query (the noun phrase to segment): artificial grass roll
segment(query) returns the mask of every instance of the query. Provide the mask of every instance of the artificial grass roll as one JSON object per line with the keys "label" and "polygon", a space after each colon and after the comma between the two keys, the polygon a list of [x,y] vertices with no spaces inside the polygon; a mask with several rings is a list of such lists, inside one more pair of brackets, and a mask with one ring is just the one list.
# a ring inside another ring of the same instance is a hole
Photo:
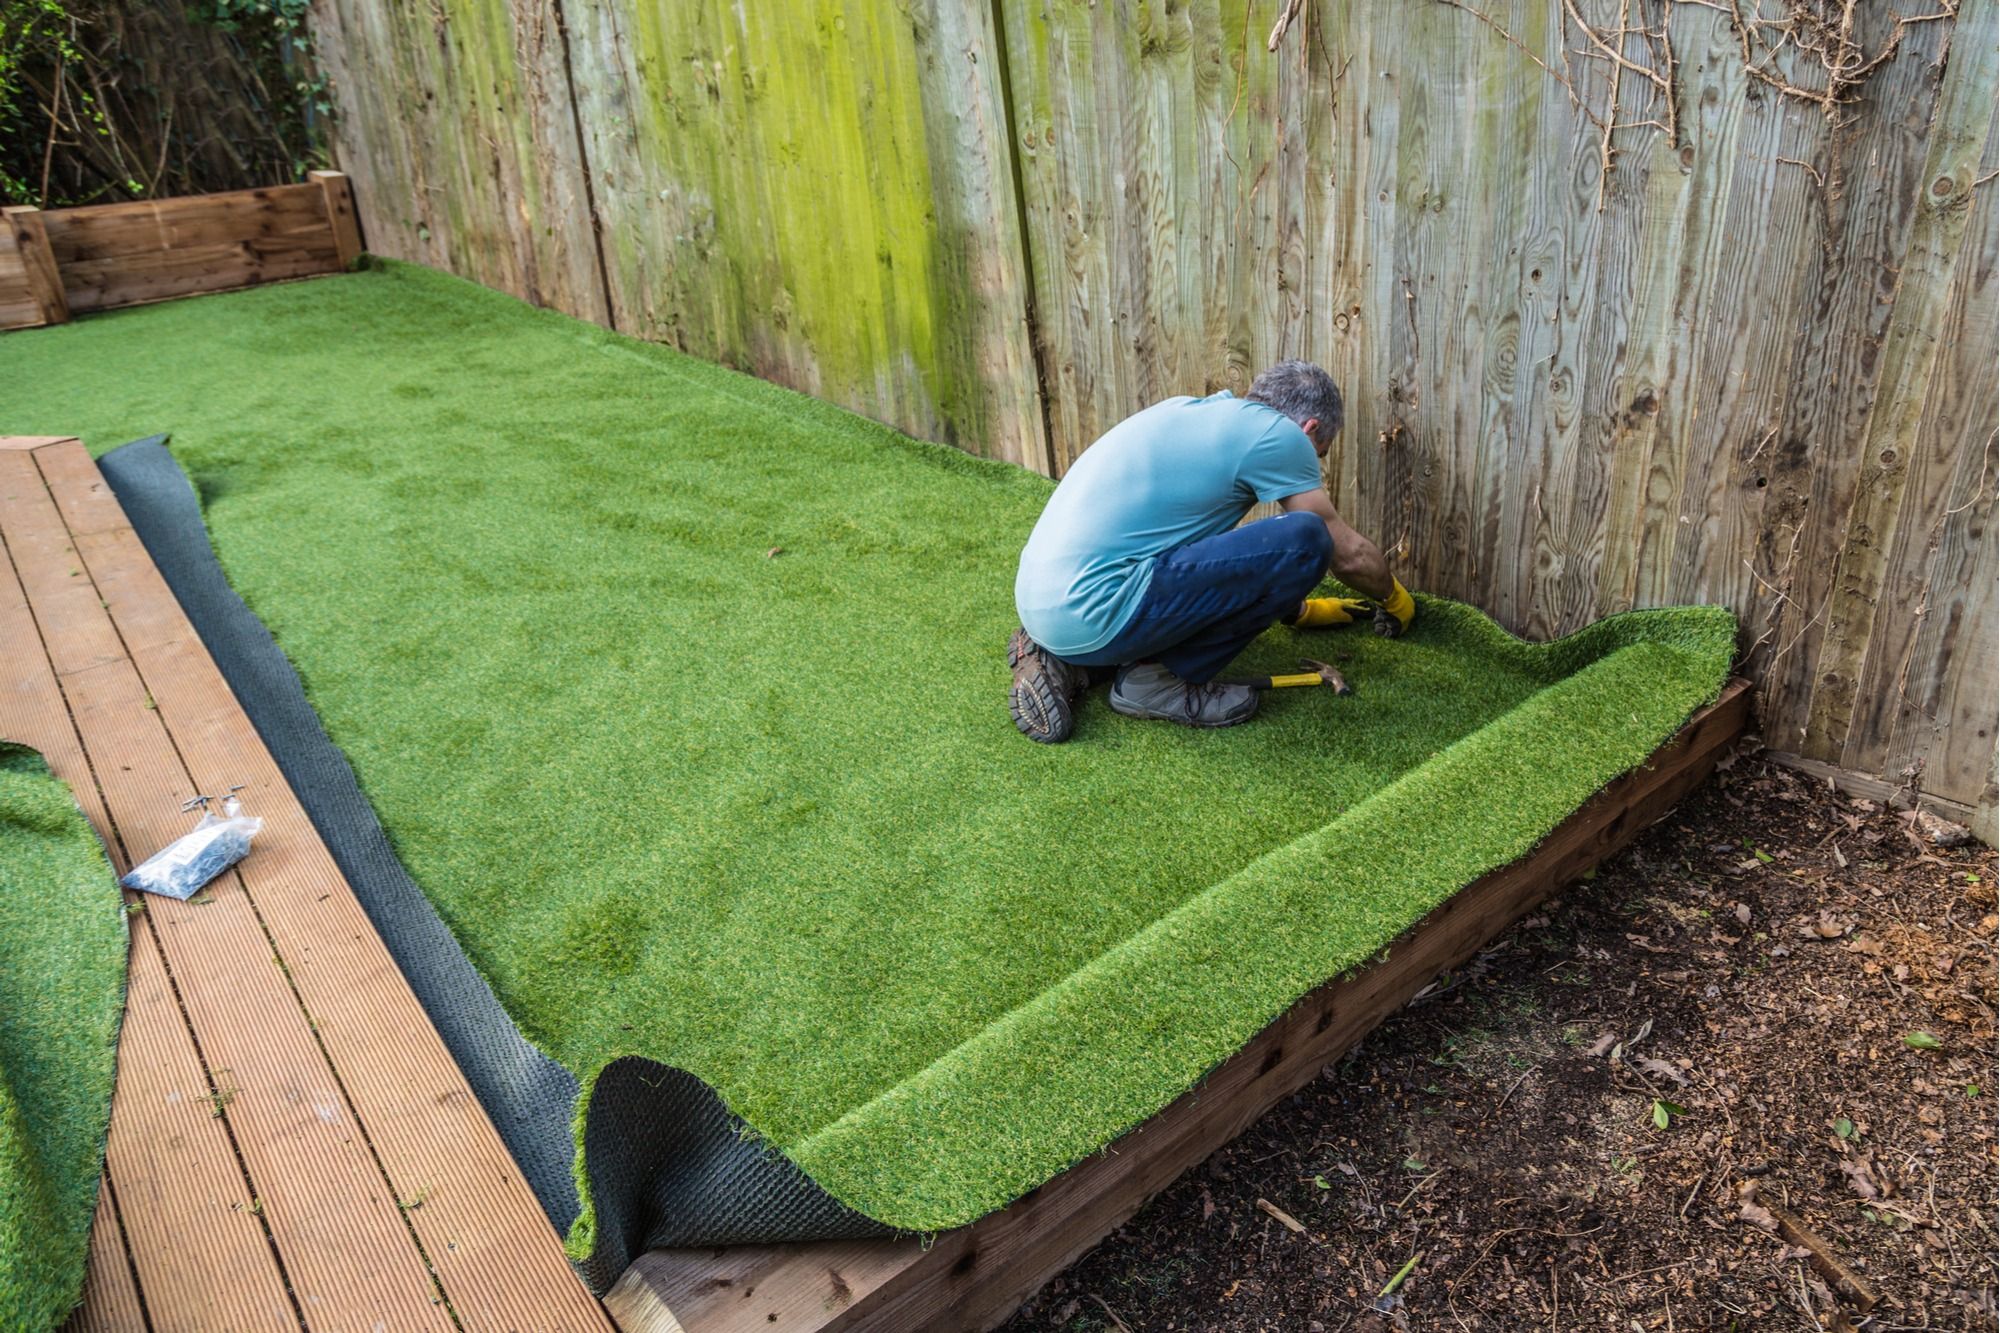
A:
{"label": "artificial grass roll", "polygon": [[[1004,710],[1015,557],[1052,484],[1021,470],[918,443],[816,401],[418,269],[394,265],[359,275],[120,312],[0,342],[18,429],[81,432],[94,448],[163,430],[198,484],[222,566],[289,655],[408,866],[525,1032],[585,1081],[627,1055],[694,1071],[764,1138],[845,1203],[901,1229],[947,1228],[1005,1203],[1164,1106],[1311,986],[1363,962],[1470,879],[1516,857],[1719,692],[1733,651],[1734,620],[1717,607],[1633,612],[1546,646],[1518,642],[1472,608],[1426,597],[1410,634],[1268,632],[1233,671],[1288,671],[1301,654],[1338,659],[1357,692],[1275,691],[1251,725],[1207,733],[1118,717],[1094,694],[1070,744],[1035,747],[1015,733]],[[574,1253],[596,1244],[586,1168]]]}
{"label": "artificial grass roll", "polygon": [[120,893],[102,847],[68,791],[31,749],[0,742],[0,1328],[30,1333],[57,1328],[80,1299],[110,1110],[116,1039],[123,1008],[127,931]]}

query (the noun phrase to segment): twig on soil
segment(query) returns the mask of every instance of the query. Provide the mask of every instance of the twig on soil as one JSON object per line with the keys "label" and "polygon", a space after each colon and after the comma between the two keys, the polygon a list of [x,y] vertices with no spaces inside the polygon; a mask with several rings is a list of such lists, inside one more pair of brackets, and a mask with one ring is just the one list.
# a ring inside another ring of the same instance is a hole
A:
{"label": "twig on soil", "polygon": [[[1745,1181],[1741,1194],[1745,1205],[1760,1208],[1772,1218],[1778,1232],[1786,1241],[1809,1252],[1815,1267],[1835,1288],[1852,1300],[1864,1314],[1879,1302],[1880,1298],[1870,1285],[1834,1253],[1830,1245],[1785,1206],[1759,1197],[1757,1181]],[[1809,1297],[1805,1304],[1807,1314],[1812,1311]]]}
{"label": "twig on soil", "polygon": [[1304,1233],[1307,1229],[1305,1225],[1291,1215],[1264,1198],[1260,1197],[1255,1200],[1255,1206],[1294,1233]]}
{"label": "twig on soil", "polygon": [[1424,1178],[1411,1188],[1395,1206],[1398,1211],[1404,1208],[1414,1196],[1444,1172],[1441,1168]]}
{"label": "twig on soil", "polygon": [[1537,1234],[1555,1239],[1571,1239],[1596,1234],[1604,1230],[1607,1224],[1601,1223],[1595,1227],[1573,1232],[1560,1232],[1525,1226],[1505,1229],[1494,1234],[1476,1258],[1455,1278],[1448,1285],[1453,1288],[1463,1283],[1484,1261],[1499,1241],[1511,1235],[1525,1233]]}
{"label": "twig on soil", "polygon": [[1706,1175],[1705,1169],[1697,1178],[1694,1187],[1690,1190],[1688,1195],[1677,1215],[1679,1219],[1685,1220],[1688,1210],[1695,1198]]}
{"label": "twig on soil", "polygon": [[1102,1309],[1115,1327],[1123,1333],[1133,1333],[1130,1328],[1102,1298],[1092,1294],[1090,1298]]}
{"label": "twig on soil", "polygon": [[1394,1294],[1422,1259],[1424,1251],[1416,1251],[1378,1293],[1377,1298],[1378,1302]]}
{"label": "twig on soil", "polygon": [[1497,1114],[1507,1103],[1525,1080],[1541,1067],[1539,1062],[1523,1072],[1508,1088],[1501,1099],[1480,1118],[1479,1127],[1483,1127],[1492,1116]]}

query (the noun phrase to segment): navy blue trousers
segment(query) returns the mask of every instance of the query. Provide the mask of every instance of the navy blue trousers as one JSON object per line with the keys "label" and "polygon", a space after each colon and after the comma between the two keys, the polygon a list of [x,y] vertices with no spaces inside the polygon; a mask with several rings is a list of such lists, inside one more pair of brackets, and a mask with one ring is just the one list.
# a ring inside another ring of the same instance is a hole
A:
{"label": "navy blue trousers", "polygon": [[1110,642],[1092,653],[1062,656],[1064,660],[1085,667],[1119,666],[1140,661],[1158,661],[1183,680],[1199,685],[1210,681],[1266,628],[1293,613],[1327,573],[1334,549],[1325,521],[1312,513],[1295,512],[1261,520],[1171,550],[1155,558],[1149,589],[1127,625]]}

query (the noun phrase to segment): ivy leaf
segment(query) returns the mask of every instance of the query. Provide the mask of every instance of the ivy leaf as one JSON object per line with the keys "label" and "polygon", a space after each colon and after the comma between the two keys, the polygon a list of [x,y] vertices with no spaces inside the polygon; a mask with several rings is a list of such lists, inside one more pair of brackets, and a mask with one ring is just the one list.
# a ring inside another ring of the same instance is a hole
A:
{"label": "ivy leaf", "polygon": [[1653,1122],[1658,1129],[1665,1130],[1669,1128],[1674,1116],[1684,1116],[1687,1112],[1685,1107],[1673,1102],[1662,1099],[1654,1099],[1651,1108]]}
{"label": "ivy leaf", "polygon": [[1941,1050],[1943,1045],[1936,1037],[1926,1032],[1919,1031],[1907,1034],[1903,1039],[1906,1046],[1914,1050],[1924,1051]]}
{"label": "ivy leaf", "polygon": [[1855,1134],[1855,1127],[1851,1119],[1844,1117],[1837,1119],[1834,1125],[1835,1132],[1841,1139],[1852,1139]]}

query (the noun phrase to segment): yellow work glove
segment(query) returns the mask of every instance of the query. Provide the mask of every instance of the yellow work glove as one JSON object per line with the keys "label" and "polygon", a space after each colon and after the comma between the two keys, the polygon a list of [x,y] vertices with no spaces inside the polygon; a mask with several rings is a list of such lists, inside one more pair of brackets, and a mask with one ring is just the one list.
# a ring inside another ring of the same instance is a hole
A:
{"label": "yellow work glove", "polygon": [[1331,597],[1304,600],[1299,616],[1291,622],[1293,627],[1303,629],[1322,629],[1354,623],[1370,611],[1372,604],[1360,599]]}
{"label": "yellow work glove", "polygon": [[1400,582],[1392,578],[1392,594],[1374,611],[1373,626],[1376,633],[1388,638],[1397,638],[1408,628],[1416,613],[1416,608],[1413,598]]}

